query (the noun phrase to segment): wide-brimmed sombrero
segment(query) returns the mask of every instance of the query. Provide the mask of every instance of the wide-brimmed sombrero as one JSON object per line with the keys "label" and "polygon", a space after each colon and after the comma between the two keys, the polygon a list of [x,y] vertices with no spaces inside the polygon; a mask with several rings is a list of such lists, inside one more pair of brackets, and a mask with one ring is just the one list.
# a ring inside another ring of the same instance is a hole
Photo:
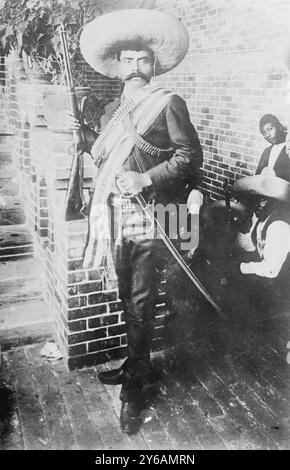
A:
{"label": "wide-brimmed sombrero", "polygon": [[189,36],[187,31],[181,22],[174,17],[168,14],[157,10],[139,9],[126,9],[109,13],[101,16],[86,24],[80,38],[80,47],[82,54],[85,59],[95,70],[104,75],[113,78],[120,78],[118,60],[116,55],[121,45],[129,42],[141,44],[152,49],[156,56],[155,74],[159,75],[172,69],[180,63],[188,51],[189,43]]}
{"label": "wide-brimmed sombrero", "polygon": [[285,180],[275,176],[264,175],[260,174],[261,175],[256,175],[244,177],[238,180],[233,184],[231,192],[239,199],[243,198],[254,197],[263,197],[271,199],[281,203],[288,204],[290,203],[290,184]]}

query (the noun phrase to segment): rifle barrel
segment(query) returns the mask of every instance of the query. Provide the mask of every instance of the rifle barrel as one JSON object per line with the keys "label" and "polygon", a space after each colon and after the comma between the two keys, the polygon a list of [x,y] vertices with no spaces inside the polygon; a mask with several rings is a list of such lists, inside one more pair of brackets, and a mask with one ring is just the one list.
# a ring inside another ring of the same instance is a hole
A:
{"label": "rifle barrel", "polygon": [[[84,215],[82,211],[85,205],[84,197],[82,192],[83,190],[83,159],[82,155],[83,151],[83,143],[84,139],[82,129],[80,129],[73,132],[75,148],[75,153],[72,164],[64,208],[64,218],[66,221],[82,219]],[[60,34],[63,52],[63,60],[65,71],[67,86],[67,95],[71,111],[76,119],[80,120],[80,114],[76,95],[73,83],[73,78],[70,63],[69,53],[67,43],[66,33],[63,23],[60,29]]]}
{"label": "rifle barrel", "polygon": [[73,89],[73,81],[71,69],[70,64],[69,54],[67,44],[66,36],[66,32],[63,24],[62,23],[60,30],[61,40],[63,52],[63,59],[66,75],[67,80],[67,84],[70,89]]}

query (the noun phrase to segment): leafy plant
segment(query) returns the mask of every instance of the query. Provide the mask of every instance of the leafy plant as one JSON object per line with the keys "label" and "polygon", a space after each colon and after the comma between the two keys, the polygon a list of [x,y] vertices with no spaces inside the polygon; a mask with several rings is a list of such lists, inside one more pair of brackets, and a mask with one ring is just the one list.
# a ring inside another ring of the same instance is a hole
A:
{"label": "leafy plant", "polygon": [[58,31],[61,24],[64,24],[67,32],[68,47],[71,58],[72,64],[79,58],[79,50],[78,48],[79,36],[84,24],[103,12],[102,1],[94,0],[7,0],[1,4],[4,5],[0,13],[0,23],[1,55],[7,55],[13,49],[17,49],[20,57],[27,57],[28,67],[32,68],[34,64],[41,67],[45,72],[50,72],[54,83],[61,81],[63,69],[62,62],[62,53]]}

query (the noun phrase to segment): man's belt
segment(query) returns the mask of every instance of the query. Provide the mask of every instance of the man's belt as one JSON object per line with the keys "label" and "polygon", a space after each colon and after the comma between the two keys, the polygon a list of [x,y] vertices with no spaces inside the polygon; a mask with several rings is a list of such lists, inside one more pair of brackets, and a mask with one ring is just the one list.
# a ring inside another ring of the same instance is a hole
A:
{"label": "man's belt", "polygon": [[134,144],[141,150],[145,152],[154,157],[160,157],[162,153],[172,153],[174,149],[172,148],[174,147],[165,148],[167,149],[157,147],[150,143],[145,140],[138,132],[132,121],[131,113],[129,112],[127,116],[125,117],[124,122],[126,128],[130,135],[133,140]]}
{"label": "man's belt", "polygon": [[139,207],[139,206],[135,198],[132,198],[121,195],[111,193],[108,199],[108,203],[112,206],[120,209],[124,212],[129,212],[136,211],[136,206]]}

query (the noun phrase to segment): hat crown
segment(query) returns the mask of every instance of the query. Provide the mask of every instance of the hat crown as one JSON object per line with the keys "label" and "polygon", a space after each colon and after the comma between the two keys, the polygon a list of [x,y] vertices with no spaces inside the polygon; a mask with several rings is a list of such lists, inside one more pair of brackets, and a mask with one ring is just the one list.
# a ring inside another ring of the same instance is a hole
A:
{"label": "hat crown", "polygon": [[154,53],[156,57],[156,75],[162,74],[176,67],[182,60],[188,51],[189,43],[189,36],[187,31],[183,24],[177,19],[167,13],[153,9],[125,9],[108,13],[98,17],[89,23],[86,24],[80,38],[80,45],[81,51],[86,61],[97,71],[102,74],[112,78],[120,78],[117,54],[121,44],[126,42],[144,44],[144,47],[149,47]]}
{"label": "hat crown", "polygon": [[247,196],[248,195],[267,198],[276,200],[278,202],[290,204],[290,184],[285,180],[281,178],[274,176],[260,174],[258,175],[248,176],[238,179],[233,185],[232,190],[233,194],[238,196],[243,195]]}

